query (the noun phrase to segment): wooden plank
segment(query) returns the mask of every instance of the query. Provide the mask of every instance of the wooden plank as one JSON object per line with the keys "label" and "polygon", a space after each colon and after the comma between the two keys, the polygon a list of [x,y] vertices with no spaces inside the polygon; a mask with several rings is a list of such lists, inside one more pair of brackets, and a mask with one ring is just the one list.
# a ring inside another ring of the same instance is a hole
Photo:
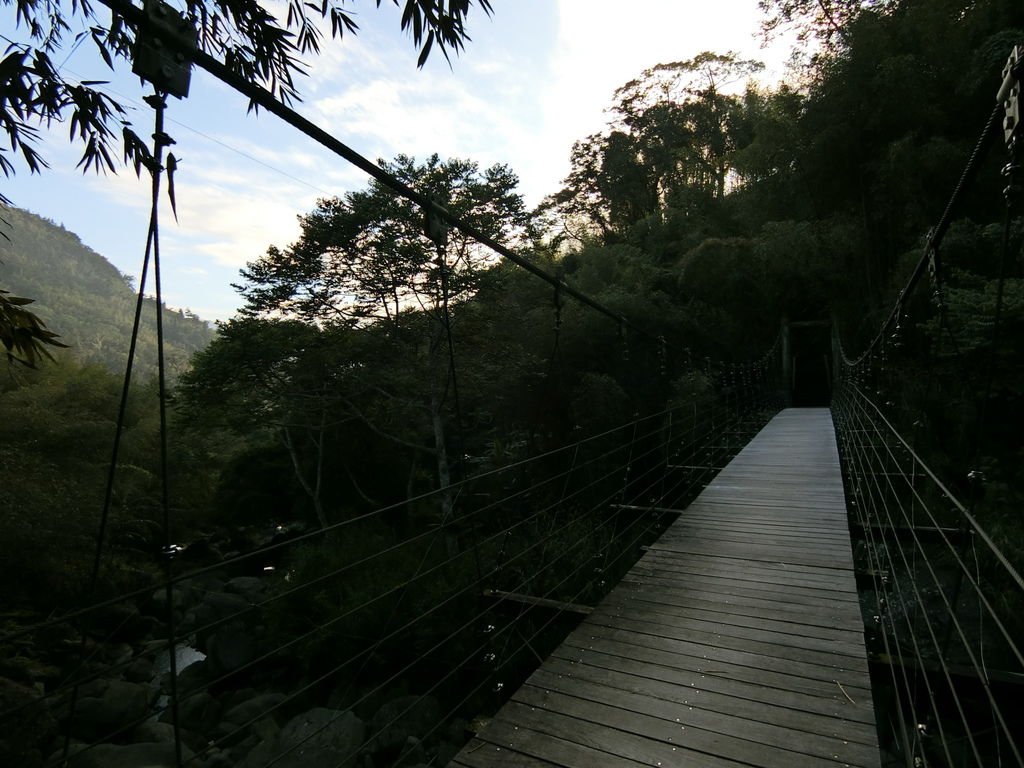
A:
{"label": "wooden plank", "polygon": [[710,567],[697,563],[686,557],[664,557],[664,553],[653,552],[645,555],[633,568],[639,573],[661,574],[672,577],[682,584],[687,584],[690,577],[700,577],[742,585],[765,585],[798,587],[802,589],[849,593],[853,585],[852,575],[834,569],[826,575],[811,573],[804,569],[768,570],[756,567],[753,563],[747,569],[725,568],[718,565]]}
{"label": "wooden plank", "polygon": [[624,619],[608,615],[604,612],[596,612],[590,616],[590,623],[615,628],[628,629],[634,632],[671,640],[680,640],[758,654],[763,656],[793,661],[801,661],[827,668],[844,669],[867,672],[867,663],[865,659],[832,653],[826,650],[807,649],[784,644],[784,640],[766,637],[759,639],[726,634],[713,628],[699,628],[693,625],[675,627],[634,619]]}
{"label": "wooden plank", "polygon": [[[818,651],[831,655],[859,657],[858,651],[862,644],[862,638],[854,632],[848,632],[828,638],[814,637],[796,631],[795,625],[787,625],[785,629],[766,628],[762,621],[740,623],[714,618],[699,617],[692,612],[685,612],[681,615],[653,610],[646,606],[629,605],[623,606],[602,605],[598,615],[606,615],[616,620],[631,622],[642,622],[652,631],[674,632],[678,630],[693,630],[706,632],[734,639],[769,643],[787,648]],[[662,636],[675,636],[673,633]]]}
{"label": "wooden plank", "polygon": [[694,641],[669,638],[588,623],[584,628],[588,633],[589,643],[586,636],[575,640],[573,634],[565,641],[585,648],[600,647],[602,639],[610,639],[626,645],[673,654],[687,655],[703,659],[710,665],[725,663],[751,668],[755,670],[800,678],[804,678],[804,687],[791,690],[819,690],[833,686],[837,680],[846,688],[852,685],[869,690],[869,676],[865,671],[820,664],[768,655],[749,649],[736,649]]}
{"label": "wooden plank", "polygon": [[[682,763],[687,752],[728,759],[745,765],[769,768],[776,766],[791,768],[821,768],[821,758],[758,741],[731,733],[715,731],[689,724],[694,721],[710,726],[717,720],[724,732],[729,726],[714,716],[702,717],[700,709],[676,708],[678,712],[649,697],[643,705],[644,697],[632,697],[624,691],[619,694],[621,703],[632,703],[643,707],[644,712],[637,712],[609,701],[610,697],[601,695],[601,687],[581,681],[576,689],[580,695],[569,695],[551,688],[539,688],[528,683],[515,694],[512,703],[519,703],[532,712],[568,714],[586,727],[593,724],[615,729],[644,738],[647,743],[677,745],[684,754],[675,756]],[[770,728],[759,728],[748,720],[744,725],[746,735],[752,731],[763,736]],[[629,757],[638,758],[642,754],[634,753]],[[838,761],[833,755],[825,759]]]}
{"label": "wooden plank", "polygon": [[[792,758],[807,756],[840,760],[861,766],[872,747],[877,751],[877,744],[852,742],[836,733],[822,734],[814,730],[815,720],[834,725],[834,719],[809,717],[804,713],[779,707],[773,710],[746,700],[720,695],[697,688],[684,689],[648,678],[632,676],[592,667],[565,665],[537,671],[526,684],[540,690],[558,692],[680,724],[687,727],[729,736],[742,733],[742,739],[796,753]],[[749,761],[749,757],[741,754],[735,757]],[[572,702],[561,711],[571,711]]]}
{"label": "wooden plank", "polygon": [[[779,414],[711,481],[614,588],[452,763],[462,768],[650,766],[789,768],[844,765],[877,768],[880,761],[842,481],[830,414],[825,409],[790,409]],[[625,512],[643,513],[655,508],[620,508]]]}
{"label": "wooden plank", "polygon": [[759,616],[750,616],[726,606],[717,606],[713,608],[697,606],[680,606],[668,604],[658,601],[656,597],[650,601],[633,598],[624,601],[620,601],[613,598],[604,600],[601,607],[622,612],[639,609],[657,616],[671,617],[676,620],[694,620],[770,630],[777,633],[790,634],[797,633],[806,637],[827,640],[847,641],[851,638],[859,642],[861,633],[855,629],[843,629],[828,623],[818,625],[797,621],[782,620],[772,611]]}
{"label": "wooden plank", "polygon": [[[743,597],[770,602],[774,601],[792,604],[822,606],[838,601],[849,603],[856,609],[857,603],[849,594],[836,589],[803,589],[790,585],[763,584],[759,586],[751,586],[750,582],[739,583],[722,578],[693,576],[686,579],[686,583],[692,582],[694,590],[702,590],[737,597]],[[676,589],[691,590],[679,587],[680,576],[673,577],[642,571],[630,573],[623,583],[637,585],[642,589],[636,591],[656,591],[662,589]]]}
{"label": "wooden plank", "polygon": [[738,559],[759,562],[769,562],[812,565],[822,567],[833,567],[849,570],[853,569],[852,554],[838,562],[830,558],[817,556],[812,552],[801,554],[774,555],[770,552],[759,549],[756,545],[748,546],[726,546],[719,544],[703,544],[692,542],[659,542],[652,546],[652,550],[705,555],[719,553],[723,556]]}
{"label": "wooden plank", "polygon": [[[489,722],[485,732],[469,743],[456,757],[456,761],[464,761],[473,768],[513,768],[521,764],[528,766],[559,766],[566,768],[639,768],[648,764],[630,760],[618,755],[609,753],[545,731],[537,731],[498,719]],[[516,761],[522,758],[522,763]]]}
{"label": "wooden plank", "polygon": [[621,599],[633,599],[647,601],[657,606],[699,609],[727,613],[731,615],[785,621],[796,625],[801,628],[807,627],[836,628],[841,630],[858,632],[862,631],[862,623],[859,618],[831,616],[814,609],[791,609],[787,606],[779,607],[759,601],[742,602],[725,599],[721,596],[712,594],[697,594],[687,591],[653,590],[649,592],[638,592],[626,598],[621,597],[622,593],[617,591],[605,598],[613,604]]}
{"label": "wooden plank", "polygon": [[[860,695],[862,701],[870,701],[870,691],[843,685],[853,703],[843,695],[837,685],[823,686],[818,694],[790,688],[801,687],[799,680],[786,676],[750,675],[762,681],[754,682],[744,679],[746,670],[742,667],[676,654],[667,655],[660,659],[663,663],[635,660],[636,647],[616,647],[614,643],[606,642],[585,650],[565,645],[556,650],[550,664],[543,669],[556,670],[555,660],[561,660],[578,668],[596,667],[634,677],[644,677],[659,681],[683,691],[690,690],[698,681],[702,689],[710,694],[722,694],[726,703],[721,706],[736,714],[739,710],[733,699],[743,699],[751,703],[760,718],[770,722],[777,706],[816,716],[807,718],[807,729],[824,735],[847,736],[863,743],[875,743],[874,717],[870,709],[856,703]],[[714,707],[714,697],[705,697],[704,706]],[[763,683],[764,679],[773,682],[774,687]],[[620,650],[619,654],[606,652]]]}
{"label": "wooden plank", "polygon": [[[488,727],[481,734],[481,738],[491,742],[495,724],[506,724],[512,726],[512,732],[505,731],[505,741],[512,748],[520,749],[521,742],[517,732],[524,730],[547,734],[565,742],[582,746],[614,756],[614,761],[601,760],[596,764],[614,766],[635,764],[673,766],[682,764],[712,768],[736,768],[745,764],[736,761],[700,752],[666,740],[643,737],[628,728],[634,723],[622,723],[625,727],[621,728],[559,713],[554,709],[542,708],[513,700],[504,707]],[[555,759],[555,764],[564,764]],[[580,768],[590,768],[585,764]]]}
{"label": "wooden plank", "polygon": [[[622,585],[623,591],[630,589],[635,592],[646,594],[658,592],[670,596],[685,594],[695,595],[711,601],[717,600],[724,604],[737,604],[796,611],[807,613],[809,608],[832,621],[839,621],[846,617],[855,625],[858,618],[853,610],[844,613],[844,606],[818,596],[808,596],[787,593],[784,589],[774,591],[767,589],[757,591],[748,589],[735,588],[725,583],[713,584],[710,579],[707,584],[695,584],[691,590],[666,583],[667,579],[658,579],[627,574]],[[848,608],[856,608],[856,604],[848,601]]]}
{"label": "wooden plank", "polygon": [[748,561],[738,563],[728,558],[713,557],[649,550],[637,564],[643,566],[652,563],[704,574],[742,580],[753,579],[780,584],[798,583],[803,584],[837,584],[852,587],[851,574],[838,569],[820,569],[806,565],[797,567],[790,565]]}

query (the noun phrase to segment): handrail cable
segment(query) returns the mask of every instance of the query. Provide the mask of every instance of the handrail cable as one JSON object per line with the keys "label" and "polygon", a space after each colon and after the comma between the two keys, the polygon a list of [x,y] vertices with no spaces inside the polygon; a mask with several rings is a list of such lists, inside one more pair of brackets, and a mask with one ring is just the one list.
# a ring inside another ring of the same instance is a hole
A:
{"label": "handrail cable", "polygon": [[[439,494],[441,489],[433,489],[354,517],[275,543],[270,544],[250,552],[234,555],[216,563],[173,575],[171,583],[176,584],[238,564],[259,555],[264,555],[312,540],[323,535],[365,522],[384,513],[396,510],[411,503],[427,500]],[[127,599],[142,597],[152,593],[153,586],[149,585],[31,625],[0,635],[0,643],[4,643],[25,635],[68,622],[90,612],[115,605]],[[448,488],[455,490],[473,482],[552,457],[575,447],[605,438],[632,426],[634,422],[630,421],[573,443],[567,444],[524,459],[453,482]],[[641,417],[639,420],[656,418],[691,405],[688,403]],[[709,392],[707,398],[714,398]]]}
{"label": "handrail cable", "polygon": [[[183,642],[193,635],[207,632],[286,598],[290,598],[310,588],[321,584],[359,566],[365,565],[378,557],[395,552],[409,544],[434,535],[435,530],[428,530],[397,543],[284,591],[273,595],[238,611],[186,630],[174,639],[178,642]],[[531,492],[540,486],[561,478],[565,473],[561,473],[476,509],[454,520],[451,524],[457,524],[517,497]],[[541,518],[548,512],[558,507],[561,502],[555,502],[482,540],[486,543]],[[110,672],[126,668],[144,653],[139,653],[118,663],[93,672],[74,683],[81,684],[103,676]],[[337,619],[346,618],[401,588],[400,584],[389,590],[349,610]],[[432,574],[461,558],[461,553],[436,564],[429,570],[405,582],[407,584]],[[254,665],[285,649],[294,643],[314,635],[313,631],[279,647],[250,663]],[[562,498],[563,502],[581,494],[604,479],[600,477]],[[621,450],[621,445],[587,461],[592,463]],[[0,713],[0,719],[30,705],[26,704]],[[46,693],[43,698],[51,697],[62,692],[66,684]],[[231,594],[220,590],[200,590],[206,594]],[[230,676],[226,675],[210,683],[215,684]],[[644,453],[644,457],[656,452],[656,448]],[[654,430],[645,436],[652,435],[658,430]],[[547,536],[541,543],[549,541]]]}
{"label": "handrail cable", "polygon": [[[366,649],[324,673],[298,690],[292,692],[283,700],[237,728],[231,735],[241,732],[299,695],[333,676],[346,666],[367,653],[370,649]],[[433,613],[442,606],[461,596],[478,585],[474,582],[449,596],[438,605],[424,611],[414,619],[392,631],[378,641],[394,638],[421,619]],[[419,655],[425,656],[444,646],[452,637],[470,628],[492,610],[488,607],[475,615],[429,649]],[[332,724],[338,718],[334,718],[308,734],[300,741],[265,765],[267,768]],[[404,673],[418,662],[418,658],[407,664],[361,698],[366,698]],[[550,568],[569,554],[575,551],[587,539],[577,539],[575,543],[571,544],[554,558],[544,569]],[[546,596],[554,593],[556,589],[586,566],[588,562],[583,562],[578,565],[558,584],[548,592]],[[534,576],[530,574],[514,587],[512,591],[518,591],[525,587]],[[535,542],[511,559],[517,559],[545,542]],[[473,659],[490,641],[490,639],[472,652],[466,661]],[[612,495],[600,500],[594,508],[607,505]],[[559,531],[566,529],[573,524],[575,520],[569,520]],[[495,603],[504,602],[507,598],[500,596]],[[641,518],[637,518],[632,525]]]}
{"label": "handrail cable", "polygon": [[[328,620],[304,635],[294,638],[246,666],[262,661],[304,639],[308,638],[402,587],[401,583],[388,592]],[[286,699],[237,729],[236,732],[250,726],[270,712],[278,708],[331,676],[366,653],[367,649],[355,655],[297,691],[292,692]],[[443,601],[421,613],[415,618],[389,633],[385,639],[395,637],[422,619],[434,613],[442,607],[478,586],[476,581],[446,597]],[[103,740],[106,741],[130,730],[151,717],[153,713],[148,713],[145,717],[123,726],[116,731],[105,736]],[[555,558],[547,567],[552,566],[579,546],[583,539],[579,539]],[[535,542],[512,558],[517,560],[545,542]],[[592,509],[605,506],[618,494],[617,490],[596,504]],[[488,613],[490,608],[475,615],[471,622],[461,627],[456,631],[461,631]],[[202,691],[203,686],[182,696],[181,701],[186,700]],[[573,524],[576,520],[570,520],[556,532],[556,535]],[[526,584],[525,580],[512,591],[520,590]],[[93,745],[89,745],[73,754],[78,754],[88,749]],[[582,563],[573,573],[587,564]],[[503,596],[498,602],[505,601]],[[163,710],[158,708],[157,713]]]}
{"label": "handrail cable", "polygon": [[[923,657],[903,597],[904,590],[888,548],[877,544],[874,531],[867,519],[863,519],[864,530],[869,542],[868,553],[871,564],[876,573],[887,572],[893,582],[908,625],[915,658],[923,665]],[[875,517],[881,519],[880,509],[889,515],[888,504],[881,503],[882,489],[878,481],[877,473],[865,468],[863,452],[857,452],[852,458],[859,467],[859,476],[874,484],[878,494],[869,494],[870,507]],[[892,629],[892,638],[898,652],[895,656],[889,647],[889,634],[882,626],[882,641],[889,659],[904,658],[895,617],[891,611],[884,610],[880,599],[878,603],[879,616],[887,619]],[[948,752],[948,742],[935,695],[929,678],[926,674],[923,679],[942,743],[950,765],[954,764]],[[914,710],[916,697],[912,695],[908,672],[905,665],[890,664],[890,670],[894,677],[897,665],[900,670],[914,722],[915,744],[920,737],[920,720]],[[946,660],[939,654],[939,664],[966,732],[970,734],[962,703],[953,684]],[[936,649],[939,644],[926,610],[922,616]],[[911,572],[910,585],[919,604],[922,604],[916,581],[916,572]],[[878,457],[876,442],[872,439],[869,445],[860,445],[861,449],[870,447]],[[970,738],[971,747],[980,766],[981,762],[974,740]],[[884,569],[879,550],[884,551],[889,567]],[[904,552],[897,538],[897,547],[904,562],[908,566]],[[873,433],[884,440],[876,428]],[[863,428],[863,420],[858,420],[858,424]],[[892,518],[888,517],[890,525],[894,525]],[[941,585],[936,581],[936,585],[941,592]],[[873,430],[862,429],[863,434]]]}

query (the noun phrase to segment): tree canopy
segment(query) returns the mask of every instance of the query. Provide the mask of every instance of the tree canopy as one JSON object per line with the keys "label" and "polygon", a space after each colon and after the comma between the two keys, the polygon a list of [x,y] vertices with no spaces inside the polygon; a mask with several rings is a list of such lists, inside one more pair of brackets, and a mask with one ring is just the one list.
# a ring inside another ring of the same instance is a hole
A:
{"label": "tree canopy", "polygon": [[[108,18],[89,0],[75,0],[69,6],[55,0],[2,0],[12,11],[23,38],[9,41],[0,68],[0,171],[8,176],[16,170],[15,156],[32,173],[47,166],[39,147],[40,128],[65,119],[70,127],[70,138],[84,146],[80,166],[85,169],[116,170],[114,145],[128,114],[118,100],[98,87],[102,83],[69,81],[53,60],[64,47],[86,43],[93,45],[111,69],[131,62],[139,31],[113,8]],[[298,79],[304,72],[301,56],[318,54],[328,25],[330,38],[339,40],[360,30],[351,4],[345,0],[326,0],[316,3],[288,0],[283,21],[257,0],[187,0],[182,18],[197,31],[199,49],[219,59],[244,79],[264,86],[285,103],[301,97]],[[404,0],[401,29],[411,33],[413,43],[420,51],[418,62],[421,67],[435,48],[446,57],[461,50],[469,37],[465,21],[474,4],[487,14],[491,14],[491,0]],[[386,0],[374,0],[378,9]]]}

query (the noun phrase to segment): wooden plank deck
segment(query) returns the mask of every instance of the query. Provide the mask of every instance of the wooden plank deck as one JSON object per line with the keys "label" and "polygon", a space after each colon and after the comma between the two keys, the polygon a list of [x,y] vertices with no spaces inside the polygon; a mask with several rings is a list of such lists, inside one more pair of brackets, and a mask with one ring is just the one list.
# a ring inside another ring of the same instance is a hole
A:
{"label": "wooden plank deck", "polygon": [[828,409],[787,409],[773,419],[691,504],[618,585],[544,663],[450,765],[473,768],[502,766],[588,768],[611,766],[744,766],[798,768],[805,766],[879,766],[880,761],[838,455]]}

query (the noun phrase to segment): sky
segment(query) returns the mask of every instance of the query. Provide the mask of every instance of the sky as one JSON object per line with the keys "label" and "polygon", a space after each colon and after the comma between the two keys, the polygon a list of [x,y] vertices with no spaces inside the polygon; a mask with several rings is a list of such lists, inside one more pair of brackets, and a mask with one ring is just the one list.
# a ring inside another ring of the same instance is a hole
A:
{"label": "sky", "polygon": [[[784,38],[763,49],[757,0],[494,0],[490,18],[474,7],[466,25],[472,39],[449,65],[436,49],[423,69],[416,69],[417,52],[410,37],[400,31],[400,8],[364,0],[351,3],[361,29],[357,35],[323,43],[320,57],[308,57],[310,77],[301,79],[299,112],[366,157],[389,159],[400,153],[422,158],[432,154],[476,160],[482,167],[504,162],[521,178],[520,190],[531,207],[558,188],[568,169],[572,142],[603,129],[615,89],[657,63],[688,59],[705,50],[731,52],[766,62],[765,82],[781,79],[792,42]],[[241,303],[231,284],[239,282],[238,270],[272,246],[285,247],[299,235],[298,216],[313,209],[318,199],[366,188],[367,176],[267,113],[247,114],[248,101],[201,70],[195,70],[187,100],[169,100],[167,131],[175,140],[177,223],[166,206],[160,217],[164,299],[171,307],[188,308],[207,320],[227,320]],[[0,190],[17,205],[60,223],[127,274],[138,276],[147,229],[149,182],[128,169],[103,176],[76,170],[81,150],[67,141],[67,126],[57,125],[44,137],[43,152],[51,167],[36,176],[21,168]],[[131,73],[108,70],[88,43],[53,57],[68,79],[109,81],[105,88],[127,106],[134,131],[145,138],[151,131],[152,113],[141,99],[148,92]],[[11,40],[25,39],[9,7],[0,23],[0,34]]]}

